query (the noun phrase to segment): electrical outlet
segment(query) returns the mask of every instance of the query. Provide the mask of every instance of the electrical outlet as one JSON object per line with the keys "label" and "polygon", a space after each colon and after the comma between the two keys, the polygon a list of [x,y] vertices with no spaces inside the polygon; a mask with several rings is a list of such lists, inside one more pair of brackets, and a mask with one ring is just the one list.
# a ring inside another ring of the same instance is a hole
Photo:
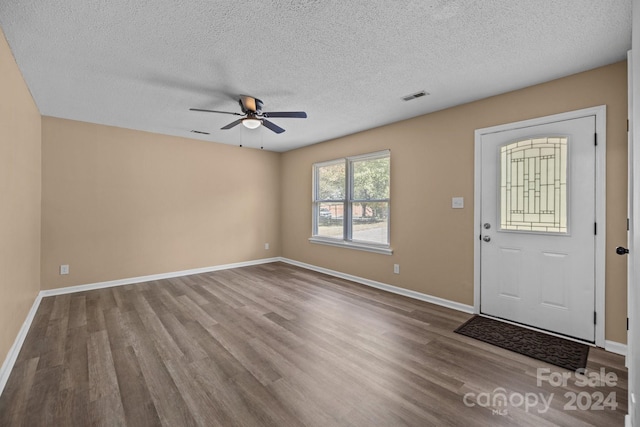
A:
{"label": "electrical outlet", "polygon": [[400,274],[400,268],[399,264],[394,264],[393,270],[394,274]]}
{"label": "electrical outlet", "polygon": [[265,243],[264,248],[265,246],[265,250],[269,250],[270,246],[269,243]]}
{"label": "electrical outlet", "polygon": [[60,275],[68,275],[69,273],[69,265],[60,265]]}

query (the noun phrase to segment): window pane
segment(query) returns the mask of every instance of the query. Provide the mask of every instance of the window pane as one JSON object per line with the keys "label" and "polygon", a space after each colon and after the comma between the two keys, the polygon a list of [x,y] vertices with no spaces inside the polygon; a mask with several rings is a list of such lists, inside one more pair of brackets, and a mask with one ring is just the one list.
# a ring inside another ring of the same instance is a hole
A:
{"label": "window pane", "polygon": [[370,160],[355,161],[352,163],[353,167],[353,199],[358,200],[385,199],[389,199],[389,157]]}
{"label": "window pane", "polygon": [[343,228],[343,219],[344,203],[319,203],[317,212],[318,236],[329,237],[343,239],[344,235]]}
{"label": "window pane", "polygon": [[319,193],[316,200],[343,200],[345,197],[345,162],[318,167],[318,187]]}
{"label": "window pane", "polygon": [[500,195],[501,201],[500,214],[501,218],[500,225],[501,230],[550,232],[555,233],[567,233],[567,137],[546,137],[518,141],[501,147],[500,158],[501,182]]}
{"label": "window pane", "polygon": [[352,240],[364,241],[381,244],[388,244],[388,222],[389,202],[377,202],[373,203],[352,203]]}

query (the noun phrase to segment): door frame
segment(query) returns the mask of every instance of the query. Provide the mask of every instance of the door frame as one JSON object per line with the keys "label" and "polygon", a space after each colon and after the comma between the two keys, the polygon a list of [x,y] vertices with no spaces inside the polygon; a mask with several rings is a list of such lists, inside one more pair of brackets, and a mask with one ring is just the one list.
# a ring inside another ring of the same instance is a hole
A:
{"label": "door frame", "polygon": [[597,139],[595,181],[595,195],[596,201],[595,218],[598,225],[595,240],[595,308],[597,320],[595,327],[595,345],[599,347],[605,347],[605,269],[606,219],[606,104],[593,107],[552,115],[479,129],[475,129],[474,180],[474,313],[480,314],[480,258],[481,252],[480,237],[482,233],[481,228],[481,202],[482,184],[481,180],[482,172],[481,147],[483,135],[550,123],[559,121],[575,119],[590,116],[595,116]]}
{"label": "door frame", "polygon": [[[625,426],[637,425],[640,414],[634,404],[638,386],[638,375],[636,371],[638,364],[639,356],[636,348],[639,342],[638,319],[635,308],[638,297],[638,276],[637,267],[640,263],[640,257],[635,250],[640,248],[640,232],[636,224],[640,224],[640,199],[636,196],[635,191],[640,181],[640,139],[634,129],[637,118],[636,110],[640,100],[636,87],[640,80],[633,72],[634,68],[638,65],[632,50],[628,54],[628,141],[628,214],[629,222],[627,246],[629,252],[627,262],[627,344],[625,362],[628,372],[628,413],[625,418]],[[634,3],[634,22],[636,16],[640,17],[640,13],[636,12],[636,3]]]}

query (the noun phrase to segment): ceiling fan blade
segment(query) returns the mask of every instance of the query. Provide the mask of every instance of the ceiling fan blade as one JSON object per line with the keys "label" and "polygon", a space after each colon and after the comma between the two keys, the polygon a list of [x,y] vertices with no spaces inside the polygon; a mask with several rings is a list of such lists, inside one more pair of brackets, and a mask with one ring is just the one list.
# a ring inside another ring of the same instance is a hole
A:
{"label": "ceiling fan blade", "polygon": [[222,129],[224,130],[233,128],[234,127],[241,123],[243,119],[239,119],[221,128]]}
{"label": "ceiling fan blade", "polygon": [[286,130],[269,121],[265,119],[262,119],[262,124],[269,129],[278,134],[282,133]]}
{"label": "ceiling fan blade", "polygon": [[307,118],[307,116],[306,112],[299,111],[301,112],[264,112],[262,113],[263,117],[276,118]]}
{"label": "ceiling fan blade", "polygon": [[219,113],[235,115],[239,115],[241,116],[244,115],[239,113],[233,112],[221,111],[213,110],[201,109],[193,108],[188,109],[191,111],[205,112],[218,113]]}

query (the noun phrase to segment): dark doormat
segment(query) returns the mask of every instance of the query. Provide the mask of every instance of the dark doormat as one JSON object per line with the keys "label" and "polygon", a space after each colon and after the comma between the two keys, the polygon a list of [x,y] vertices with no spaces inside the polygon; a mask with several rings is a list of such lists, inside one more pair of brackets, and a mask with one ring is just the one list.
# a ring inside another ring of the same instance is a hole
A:
{"label": "dark doormat", "polygon": [[585,368],[590,346],[567,340],[507,323],[476,315],[460,326],[454,332],[533,358],[573,371],[581,368]]}

